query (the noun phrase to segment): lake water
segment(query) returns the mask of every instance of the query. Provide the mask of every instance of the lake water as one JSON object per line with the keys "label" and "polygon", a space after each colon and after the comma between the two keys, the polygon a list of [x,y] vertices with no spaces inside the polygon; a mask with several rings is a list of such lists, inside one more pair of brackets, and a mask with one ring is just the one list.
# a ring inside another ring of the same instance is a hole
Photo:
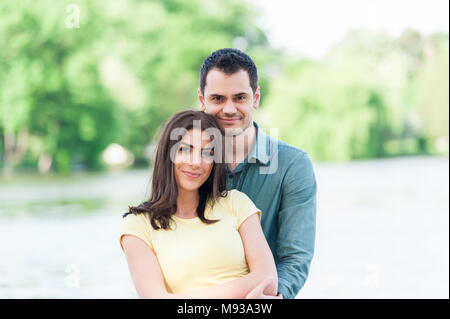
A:
{"label": "lake water", "polygon": [[[315,168],[318,185],[318,196],[316,250],[308,280],[296,298],[449,298],[449,158],[433,157],[408,157],[402,158],[334,164],[316,163]],[[0,298],[137,298],[126,262],[119,245],[118,236],[122,213],[127,210],[127,205],[140,203],[148,195],[150,174],[146,169],[133,171],[75,175],[70,177],[53,177],[25,176],[0,180]]]}

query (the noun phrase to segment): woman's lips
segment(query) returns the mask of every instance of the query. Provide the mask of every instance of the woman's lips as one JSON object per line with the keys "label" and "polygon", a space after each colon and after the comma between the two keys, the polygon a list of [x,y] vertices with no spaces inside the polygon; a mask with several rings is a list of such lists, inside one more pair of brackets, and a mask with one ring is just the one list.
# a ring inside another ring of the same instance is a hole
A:
{"label": "woman's lips", "polygon": [[201,176],[201,174],[197,173],[193,173],[185,171],[182,172],[187,176],[191,178],[197,178]]}

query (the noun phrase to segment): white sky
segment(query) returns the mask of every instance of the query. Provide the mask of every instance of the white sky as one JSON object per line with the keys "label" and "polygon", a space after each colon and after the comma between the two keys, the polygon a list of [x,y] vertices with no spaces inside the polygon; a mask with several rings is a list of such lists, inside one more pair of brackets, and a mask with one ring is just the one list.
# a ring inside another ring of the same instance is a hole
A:
{"label": "white sky", "polygon": [[275,47],[279,47],[314,58],[319,58],[325,54],[327,50],[342,38],[348,30],[358,28],[365,28],[385,31],[394,36],[398,36],[405,28],[412,28],[424,34],[428,34],[437,31],[449,32],[449,0],[307,0],[250,0],[262,10],[262,18],[259,25],[266,33],[270,41]]}

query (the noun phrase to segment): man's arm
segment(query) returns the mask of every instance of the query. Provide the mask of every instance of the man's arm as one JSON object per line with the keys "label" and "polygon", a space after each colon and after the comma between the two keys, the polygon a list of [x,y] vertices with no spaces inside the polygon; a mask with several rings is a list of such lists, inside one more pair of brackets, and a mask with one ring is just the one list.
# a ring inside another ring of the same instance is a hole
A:
{"label": "man's arm", "polygon": [[282,195],[278,220],[279,227],[276,250],[277,258],[277,267],[279,283],[278,290],[286,299],[291,299],[295,297],[306,281],[314,252],[316,221],[316,194],[317,186],[312,164],[306,152],[294,157],[284,177],[282,185]]}

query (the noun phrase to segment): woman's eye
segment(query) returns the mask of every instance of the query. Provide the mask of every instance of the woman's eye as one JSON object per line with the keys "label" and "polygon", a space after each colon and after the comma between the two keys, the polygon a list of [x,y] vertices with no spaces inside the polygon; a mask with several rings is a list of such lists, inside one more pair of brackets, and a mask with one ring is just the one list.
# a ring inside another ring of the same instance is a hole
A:
{"label": "woman's eye", "polygon": [[203,157],[210,158],[214,157],[214,151],[210,150],[212,151],[205,151],[202,153]]}
{"label": "woman's eye", "polygon": [[189,148],[187,147],[183,147],[183,146],[179,148],[179,151],[182,152],[188,152],[189,150]]}

